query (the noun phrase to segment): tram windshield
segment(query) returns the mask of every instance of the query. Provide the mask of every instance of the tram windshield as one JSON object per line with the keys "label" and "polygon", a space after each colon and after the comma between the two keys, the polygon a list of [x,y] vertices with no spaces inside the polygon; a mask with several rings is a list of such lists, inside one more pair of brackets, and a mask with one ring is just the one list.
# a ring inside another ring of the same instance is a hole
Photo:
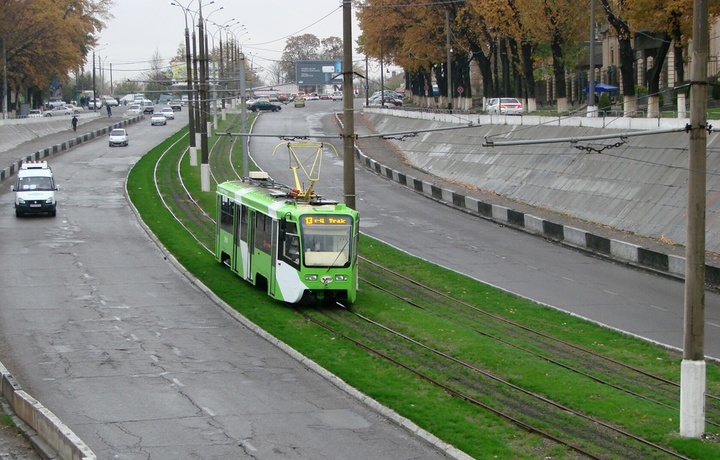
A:
{"label": "tram windshield", "polygon": [[306,215],[301,220],[301,232],[303,257],[305,266],[314,267],[340,267],[347,266],[351,261],[352,236],[353,220],[348,216],[324,215]]}

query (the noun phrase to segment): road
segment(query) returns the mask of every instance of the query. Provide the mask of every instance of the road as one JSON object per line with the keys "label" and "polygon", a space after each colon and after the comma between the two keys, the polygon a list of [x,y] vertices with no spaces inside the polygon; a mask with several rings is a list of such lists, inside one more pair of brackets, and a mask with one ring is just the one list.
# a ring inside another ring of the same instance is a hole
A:
{"label": "road", "polygon": [[[682,282],[632,268],[550,243],[533,236],[454,210],[380,177],[355,163],[357,207],[361,214],[361,231],[417,256],[513,293],[637,336],[680,349],[683,343],[683,318],[684,294]],[[264,133],[287,132],[300,134],[305,119],[312,135],[339,134],[339,129],[326,115],[334,110],[341,111],[341,104],[325,101],[309,101],[305,109],[288,108],[279,113],[263,114],[255,125],[255,130]],[[274,138],[251,138],[251,152],[257,163],[278,181],[290,183],[286,157],[279,154],[269,156],[278,141]],[[705,353],[711,357],[720,358],[720,295],[707,291],[705,313],[706,322]],[[316,188],[319,193],[338,200],[343,200],[342,161],[327,152],[323,162],[322,177]],[[332,141],[342,156],[342,143],[338,140]],[[296,113],[303,113],[304,117],[298,118]]]}
{"label": "road", "polygon": [[125,179],[132,164],[187,121],[185,112],[165,127],[151,127],[148,120],[130,127],[130,147],[109,147],[104,139],[85,144],[50,160],[60,189],[57,218],[15,218],[8,184],[3,184],[0,206],[0,249],[4,263],[0,272],[0,359],[26,390],[62,420],[101,459],[253,458],[258,459],[396,459],[411,458],[438,459],[447,457],[354,398],[229,316],[167,259],[138,222],[124,195]]}

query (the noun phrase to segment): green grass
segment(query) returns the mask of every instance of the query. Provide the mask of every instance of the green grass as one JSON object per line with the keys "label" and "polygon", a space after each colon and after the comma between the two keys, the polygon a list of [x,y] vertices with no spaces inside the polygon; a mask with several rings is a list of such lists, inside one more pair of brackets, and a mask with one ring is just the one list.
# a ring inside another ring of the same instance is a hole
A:
{"label": "green grass", "polygon": [[[404,370],[379,359],[365,351],[302,319],[291,306],[273,301],[264,293],[245,283],[220,264],[183,229],[177,225],[158,200],[152,180],[152,170],[156,157],[183,134],[178,133],[144,156],[134,167],[128,180],[128,190],[132,200],[153,232],[187,269],[230,305],[265,330],[361,391],[398,412],[437,436],[476,458],[573,458],[564,449],[548,445],[545,441],[443,392]],[[490,343],[486,349],[477,334],[409,309],[405,304],[362,285],[356,304],[364,314],[426,336],[440,346],[459,354],[473,356],[497,371],[512,369],[511,377],[524,386],[546,392],[564,403],[598,415],[696,458],[720,458],[718,444],[677,437],[677,412],[632,400],[606,388],[599,388],[574,375],[568,375],[543,363],[530,363],[519,355],[497,353],[497,345]],[[580,345],[678,381],[680,357],[665,349],[516,297],[415,258],[363,235],[359,248],[363,256],[401,272],[412,273],[413,277],[489,311]],[[709,364],[707,370],[708,392],[720,394],[720,374],[716,366]],[[187,186],[199,191],[199,168],[183,165],[182,170]],[[214,215],[214,194],[196,192],[195,196],[210,215]]]}

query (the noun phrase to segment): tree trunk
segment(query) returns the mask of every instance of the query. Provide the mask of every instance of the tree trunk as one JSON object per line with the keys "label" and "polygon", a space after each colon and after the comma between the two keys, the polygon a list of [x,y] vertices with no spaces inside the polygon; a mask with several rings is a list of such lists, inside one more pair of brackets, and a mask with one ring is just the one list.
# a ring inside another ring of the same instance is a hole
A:
{"label": "tree trunk", "polygon": [[564,60],[562,48],[561,36],[558,30],[552,32],[551,45],[551,49],[553,60],[553,72],[556,86],[557,104],[557,108],[558,112],[565,112],[568,110],[567,95]]}
{"label": "tree trunk", "polygon": [[615,30],[618,38],[621,78],[624,103],[624,116],[632,116],[637,110],[637,105],[635,87],[634,53],[632,47],[632,35],[628,25],[625,21],[618,17],[614,14],[608,0],[601,0],[603,6],[607,14],[608,21]]}
{"label": "tree trunk", "polygon": [[653,62],[653,67],[650,71],[648,83],[648,103],[647,118],[656,118],[660,116],[660,107],[659,103],[660,99],[659,94],[659,83],[662,69],[670,47],[670,38],[669,34],[663,34],[661,44],[657,51],[657,53]]}

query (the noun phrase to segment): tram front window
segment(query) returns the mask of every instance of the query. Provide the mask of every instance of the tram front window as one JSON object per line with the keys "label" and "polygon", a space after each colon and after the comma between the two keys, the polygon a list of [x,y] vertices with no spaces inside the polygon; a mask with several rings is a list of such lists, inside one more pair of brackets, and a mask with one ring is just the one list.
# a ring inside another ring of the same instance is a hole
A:
{"label": "tram front window", "polygon": [[343,267],[350,263],[351,255],[351,249],[352,225],[346,217],[345,222],[340,224],[335,223],[331,224],[318,223],[319,216],[311,216],[302,220],[302,246],[304,265],[310,267]]}

